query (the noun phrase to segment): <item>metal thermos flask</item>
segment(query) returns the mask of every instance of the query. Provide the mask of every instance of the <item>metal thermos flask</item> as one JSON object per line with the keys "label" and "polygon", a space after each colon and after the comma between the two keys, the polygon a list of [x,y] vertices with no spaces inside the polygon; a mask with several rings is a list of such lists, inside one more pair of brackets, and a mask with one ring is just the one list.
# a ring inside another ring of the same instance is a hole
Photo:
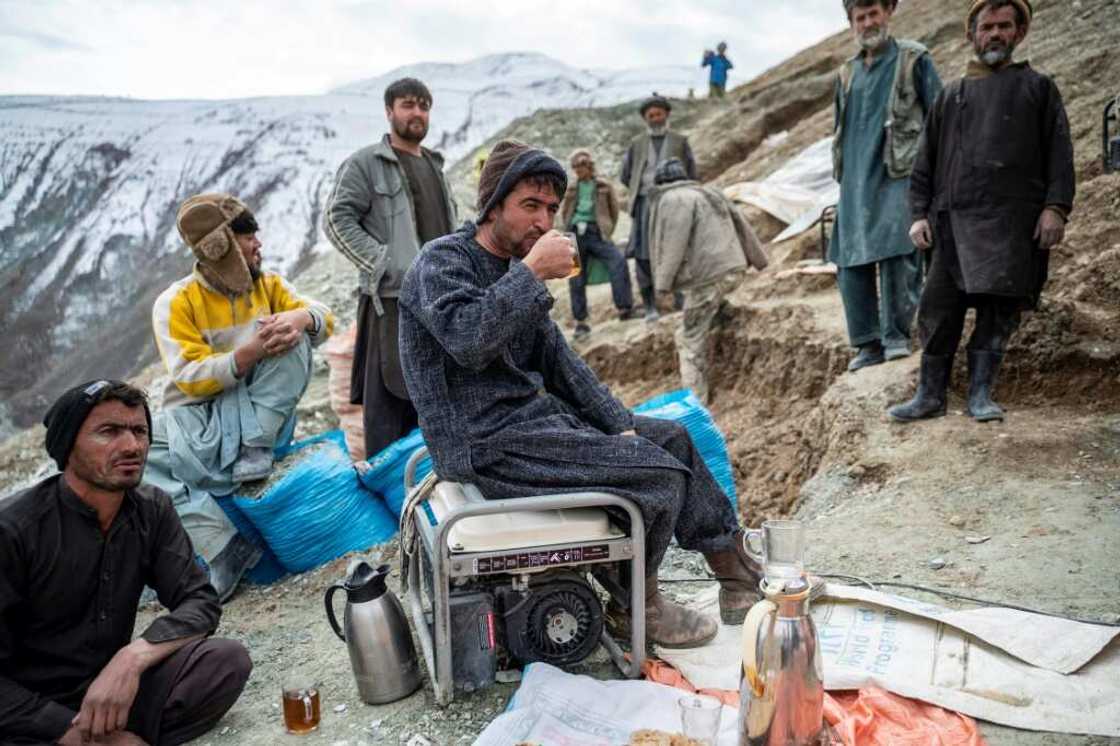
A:
{"label": "metal thermos flask", "polygon": [[743,666],[740,689],[739,746],[809,746],[829,742],[823,719],[824,686],[817,631],[809,612],[810,585],[804,577],[776,588],[763,581],[762,588],[765,598],[752,607],[743,624]]}
{"label": "metal thermos flask", "polygon": [[[346,580],[327,589],[324,600],[328,619],[334,631],[347,645],[353,671],[361,699],[369,704],[382,704],[398,700],[417,690],[421,684],[419,665],[409,626],[399,600],[385,585],[390,566],[384,564],[375,569],[365,561],[355,565]],[[346,591],[347,601],[341,629],[332,605],[333,594],[340,589]]]}

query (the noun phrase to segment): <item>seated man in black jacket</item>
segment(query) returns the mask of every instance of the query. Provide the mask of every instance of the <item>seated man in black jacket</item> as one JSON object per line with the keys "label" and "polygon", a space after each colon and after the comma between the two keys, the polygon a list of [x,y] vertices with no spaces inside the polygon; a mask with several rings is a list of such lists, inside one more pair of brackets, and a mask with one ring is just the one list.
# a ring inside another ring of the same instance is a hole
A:
{"label": "seated man in black jacket", "polygon": [[[62,472],[0,503],[0,744],[77,744],[90,741],[125,746],[148,743],[180,744],[210,730],[239,697],[252,667],[246,650],[237,642],[206,638],[216,630],[221,611],[216,594],[194,558],[194,550],[167,495],[140,484],[150,443],[150,415],[144,393],[126,383],[102,380],[84,384],[63,394],[46,415],[46,448]],[[162,604],[172,611],[156,619],[136,640],[131,640],[140,596],[145,583],[155,589]]]}

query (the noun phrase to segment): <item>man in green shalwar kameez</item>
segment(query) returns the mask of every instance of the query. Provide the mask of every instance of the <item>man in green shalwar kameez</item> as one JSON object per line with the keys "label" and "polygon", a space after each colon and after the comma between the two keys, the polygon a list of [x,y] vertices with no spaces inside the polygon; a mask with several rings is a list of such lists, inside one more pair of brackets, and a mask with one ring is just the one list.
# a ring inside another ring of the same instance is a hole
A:
{"label": "man in green shalwar kameez", "polygon": [[836,223],[829,250],[829,258],[838,268],[837,276],[852,346],[860,350],[848,366],[851,371],[910,355],[910,331],[921,287],[920,259],[908,234],[908,202],[909,178],[925,116],[942,86],[928,51],[916,42],[891,38],[887,26],[898,0],[843,0],[860,53],[844,64],[837,79],[835,102],[834,170],[841,187]]}

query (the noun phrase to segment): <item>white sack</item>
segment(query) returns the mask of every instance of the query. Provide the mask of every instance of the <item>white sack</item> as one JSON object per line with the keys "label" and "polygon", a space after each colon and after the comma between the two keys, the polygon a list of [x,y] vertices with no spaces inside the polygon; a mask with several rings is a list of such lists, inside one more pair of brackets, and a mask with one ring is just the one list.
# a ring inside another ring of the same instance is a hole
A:
{"label": "white sack", "polygon": [[[572,675],[545,663],[533,663],[526,668],[521,685],[504,713],[489,724],[475,742],[475,746],[512,746],[524,742],[553,746],[616,746],[627,743],[632,732],[643,728],[680,733],[681,725],[677,701],[689,693],[668,686],[644,681],[600,681],[585,675]],[[718,746],[737,746],[736,722],[738,715],[736,709],[724,706],[722,712]]]}

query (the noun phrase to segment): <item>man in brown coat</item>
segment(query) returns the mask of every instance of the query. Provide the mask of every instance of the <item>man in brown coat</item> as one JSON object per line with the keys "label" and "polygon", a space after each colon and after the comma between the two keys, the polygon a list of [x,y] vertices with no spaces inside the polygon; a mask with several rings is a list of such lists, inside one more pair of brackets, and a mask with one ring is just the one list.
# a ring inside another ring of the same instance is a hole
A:
{"label": "man in brown coat", "polygon": [[1009,338],[1019,325],[1021,311],[1036,306],[1047,275],[1049,251],[1061,242],[1074,199],[1075,176],[1069,124],[1058,89],[1050,78],[1034,71],[1026,62],[1012,63],[1012,53],[1027,35],[1034,11],[1029,0],[971,0],[966,27],[977,58],[970,63],[965,77],[944,88],[930,111],[911,182],[912,240],[919,249],[932,252],[932,261],[919,307],[918,322],[923,354],[918,392],[911,401],[892,408],[888,414],[897,421],[911,421],[945,415],[947,387],[968,307],[976,308],[976,325],[968,345],[969,374],[968,412],[976,421],[1002,420],[1005,414],[990,396]]}
{"label": "man in brown coat", "polygon": [[609,181],[596,175],[594,160],[587,149],[578,149],[570,155],[570,164],[577,177],[567,187],[560,209],[559,226],[561,230],[575,233],[580,256],[581,272],[569,280],[572,313],[576,323],[574,337],[578,339],[587,337],[590,333],[586,295],[590,261],[592,257],[601,261],[606,267],[610,277],[613,301],[621,320],[632,318],[633,298],[629,273],[626,261],[611,239],[619,213],[619,203],[614,189]]}

